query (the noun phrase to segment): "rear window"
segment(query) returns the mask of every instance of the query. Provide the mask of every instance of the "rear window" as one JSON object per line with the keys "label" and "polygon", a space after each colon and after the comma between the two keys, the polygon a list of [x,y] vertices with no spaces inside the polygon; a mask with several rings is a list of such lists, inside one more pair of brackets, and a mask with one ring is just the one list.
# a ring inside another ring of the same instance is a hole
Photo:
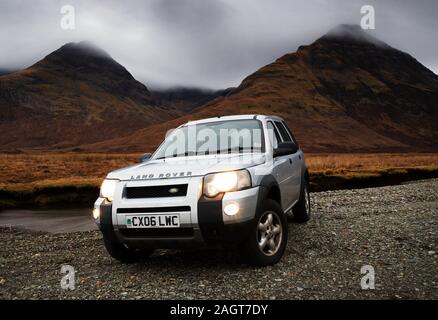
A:
{"label": "rear window", "polygon": [[276,121],[275,123],[279,130],[282,137],[283,141],[290,141],[294,142],[297,146],[298,148],[298,143],[295,137],[291,131],[288,127],[284,122],[285,121]]}
{"label": "rear window", "polygon": [[287,130],[283,124],[283,123],[279,121],[275,121],[275,123],[280,133],[281,137],[283,141],[292,141],[292,139],[289,134]]}

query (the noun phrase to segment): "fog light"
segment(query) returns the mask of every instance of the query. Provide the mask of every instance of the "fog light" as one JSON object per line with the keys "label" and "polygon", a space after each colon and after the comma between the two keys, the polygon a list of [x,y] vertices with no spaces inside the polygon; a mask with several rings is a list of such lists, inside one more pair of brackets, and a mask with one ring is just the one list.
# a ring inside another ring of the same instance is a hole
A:
{"label": "fog light", "polygon": [[233,215],[237,214],[239,210],[239,208],[238,204],[234,203],[230,203],[226,205],[224,209],[225,214],[232,216]]}
{"label": "fog light", "polygon": [[100,216],[100,210],[98,208],[94,208],[93,211],[93,215],[94,219],[95,219],[97,220]]}

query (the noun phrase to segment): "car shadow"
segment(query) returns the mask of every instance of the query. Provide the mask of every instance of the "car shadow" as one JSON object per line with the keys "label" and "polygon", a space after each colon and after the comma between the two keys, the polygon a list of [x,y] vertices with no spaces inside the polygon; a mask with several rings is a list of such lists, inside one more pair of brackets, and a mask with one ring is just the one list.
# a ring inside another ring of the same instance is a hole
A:
{"label": "car shadow", "polygon": [[[212,246],[193,249],[176,250],[174,249],[157,249],[151,257],[142,260],[135,264],[135,268],[141,269],[146,267],[152,269],[160,269],[170,265],[174,268],[177,267],[184,271],[188,268],[192,270],[197,268],[202,269],[215,269],[220,270],[227,269],[231,269],[235,270],[257,268],[246,263],[242,254],[239,250],[237,246],[224,247],[220,246]],[[288,260],[286,255],[296,255],[303,257],[303,250],[298,250],[300,242],[303,242],[302,236],[304,224],[289,223],[289,237],[285,255],[280,262]]]}
{"label": "car shadow", "polygon": [[163,266],[170,265],[183,269],[192,268],[190,269],[198,268],[202,269],[209,268],[209,269],[214,268],[219,269],[232,267],[234,269],[245,268],[249,267],[247,266],[236,248],[224,248],[220,247],[218,248],[214,247],[214,248],[207,247],[205,248],[194,249],[176,250],[167,249],[165,250],[158,250],[148,259],[143,261],[142,265],[146,264],[150,267],[162,268]]}

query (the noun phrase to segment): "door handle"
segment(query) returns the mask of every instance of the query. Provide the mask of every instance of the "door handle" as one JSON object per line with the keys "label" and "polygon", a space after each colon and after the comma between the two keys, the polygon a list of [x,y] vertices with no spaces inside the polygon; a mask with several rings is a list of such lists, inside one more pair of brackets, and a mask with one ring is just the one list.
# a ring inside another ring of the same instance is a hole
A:
{"label": "door handle", "polygon": [[289,158],[289,163],[292,164],[293,162],[291,158]]}

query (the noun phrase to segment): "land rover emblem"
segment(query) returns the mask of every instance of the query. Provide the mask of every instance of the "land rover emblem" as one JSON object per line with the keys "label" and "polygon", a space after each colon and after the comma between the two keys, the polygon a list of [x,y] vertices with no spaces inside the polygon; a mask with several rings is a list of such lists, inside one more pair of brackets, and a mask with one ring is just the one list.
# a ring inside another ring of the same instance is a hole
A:
{"label": "land rover emblem", "polygon": [[180,190],[178,188],[174,187],[169,189],[169,193],[174,194],[178,192]]}

